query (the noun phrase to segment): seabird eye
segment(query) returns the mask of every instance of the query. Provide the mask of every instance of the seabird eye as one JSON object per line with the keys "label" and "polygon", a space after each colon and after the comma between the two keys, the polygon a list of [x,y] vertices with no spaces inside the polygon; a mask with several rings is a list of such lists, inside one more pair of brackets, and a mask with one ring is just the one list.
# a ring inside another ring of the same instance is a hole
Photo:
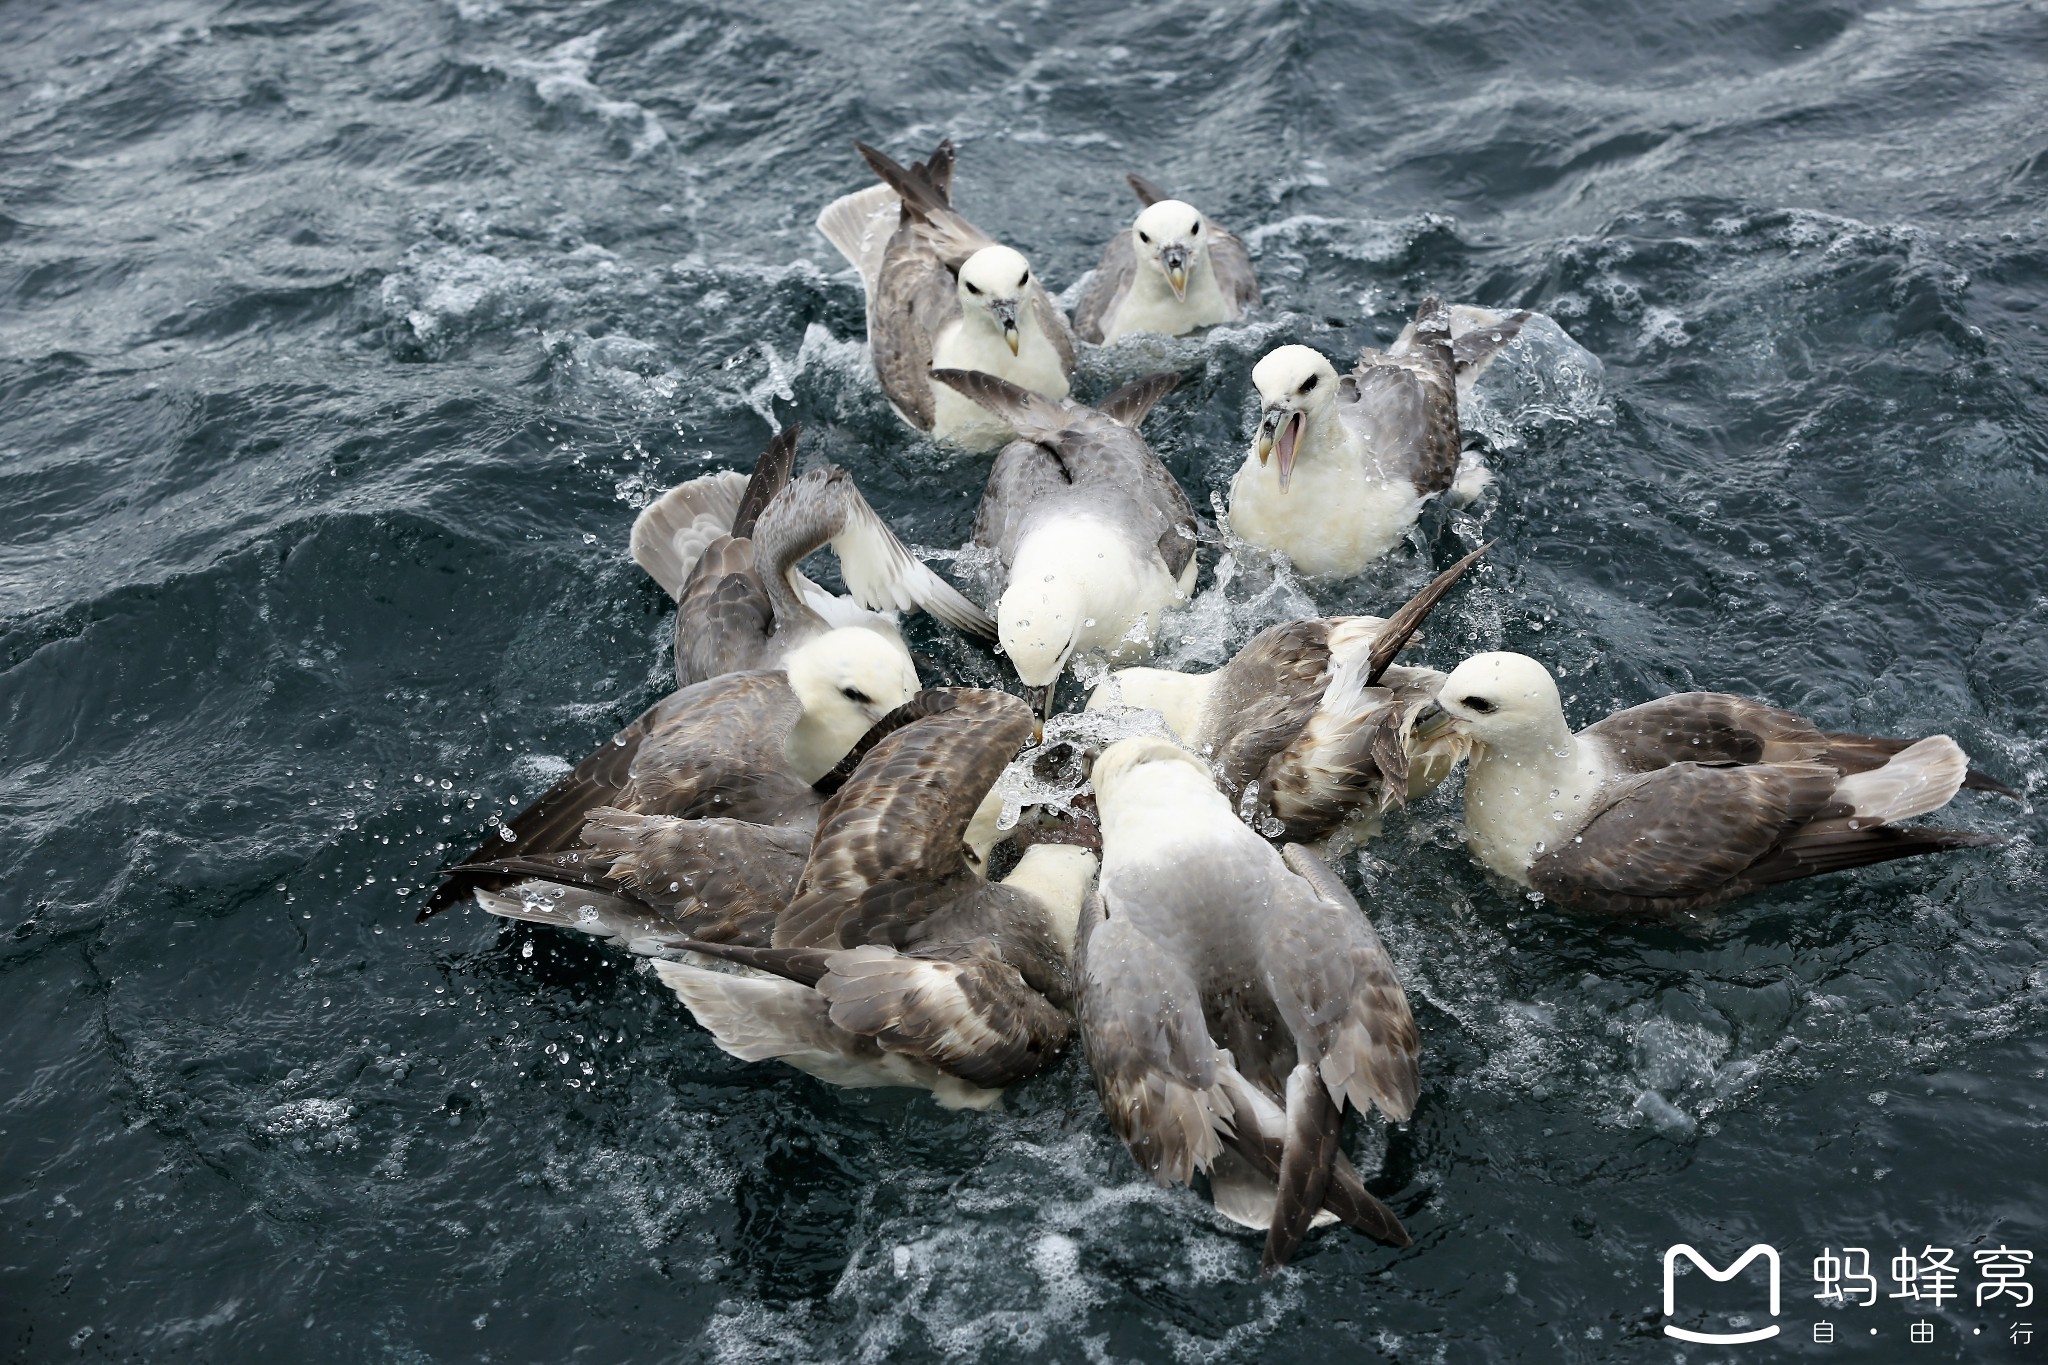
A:
{"label": "seabird eye", "polygon": [[1306,394],[1315,388],[1319,379],[1319,375],[1311,374],[1299,387],[1298,392],[1302,394]]}
{"label": "seabird eye", "polygon": [[964,282],[968,291],[972,294],[978,296],[983,292],[980,288],[971,282]]}
{"label": "seabird eye", "polygon": [[1202,224],[1198,219],[1190,229],[1191,235],[1199,235]]}
{"label": "seabird eye", "polygon": [[844,687],[841,694],[853,702],[860,705],[866,705],[871,703],[871,698],[861,690],[853,687]]}
{"label": "seabird eye", "polygon": [[1146,232],[1140,230],[1138,234],[1140,241],[1146,245],[1150,245],[1152,240]]}
{"label": "seabird eye", "polygon": [[1485,698],[1474,696],[1469,696],[1462,699],[1460,704],[1480,714],[1490,714],[1496,710],[1495,704]]}
{"label": "seabird eye", "polygon": [[1029,284],[1029,276],[1028,269],[1019,279],[1019,287],[1021,288]]}

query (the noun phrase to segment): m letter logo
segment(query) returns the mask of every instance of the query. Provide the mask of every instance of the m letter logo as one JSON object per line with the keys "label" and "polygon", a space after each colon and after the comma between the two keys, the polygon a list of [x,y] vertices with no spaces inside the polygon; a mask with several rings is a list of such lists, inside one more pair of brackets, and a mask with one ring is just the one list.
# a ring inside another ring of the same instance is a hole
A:
{"label": "m letter logo", "polygon": [[[1724,1270],[1717,1269],[1689,1244],[1677,1244],[1667,1249],[1663,1261],[1663,1311],[1667,1318],[1675,1314],[1675,1264],[1682,1255],[1711,1280],[1722,1283],[1731,1280],[1753,1261],[1762,1258],[1767,1262],[1769,1273],[1769,1315],[1776,1318],[1781,1308],[1779,1256],[1775,1249],[1767,1244],[1754,1244]],[[1781,1328],[1775,1324],[1757,1330],[1735,1333],[1708,1333],[1692,1331],[1668,1324],[1663,1328],[1665,1335],[1684,1341],[1705,1344],[1738,1344],[1765,1340],[1777,1336]]]}

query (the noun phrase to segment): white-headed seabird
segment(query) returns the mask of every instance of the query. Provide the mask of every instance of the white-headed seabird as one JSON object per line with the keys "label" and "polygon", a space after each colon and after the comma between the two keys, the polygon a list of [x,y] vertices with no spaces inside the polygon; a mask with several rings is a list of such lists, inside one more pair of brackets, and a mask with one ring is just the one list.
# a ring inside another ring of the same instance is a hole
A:
{"label": "white-headed seabird", "polygon": [[1403,351],[1366,352],[1357,367],[1341,379],[1326,357],[1306,346],[1284,345],[1261,359],[1252,375],[1263,405],[1254,447],[1230,483],[1230,529],[1244,540],[1286,553],[1300,572],[1313,576],[1355,575],[1403,538],[1427,500],[1451,488],[1459,463],[1461,440],[1448,310],[1433,295],[1418,308],[1411,346]]}
{"label": "white-headed seabird", "polygon": [[[680,821],[718,819],[751,826],[810,829],[825,798],[816,787],[878,721],[916,695],[919,680],[901,646],[862,626],[833,629],[788,652],[783,668],[726,674],[679,690],[653,705],[508,822],[511,839],[495,834],[449,871],[420,918],[451,906],[471,891],[498,891],[536,873],[536,862],[585,848],[587,823],[618,824],[624,817],[666,817]],[[616,931],[546,915],[518,915],[506,904],[484,899],[485,908],[517,918],[543,918],[619,938],[641,932],[632,924]],[[614,837],[630,840],[656,836],[665,826],[644,824],[616,829]],[[788,856],[785,841],[769,838],[771,850]],[[750,839],[748,831],[728,830],[733,838]],[[721,856],[722,846],[713,844],[706,856]]]}
{"label": "white-headed seabird", "polygon": [[1322,1210],[1391,1245],[1410,1240],[1393,1213],[1366,1191],[1338,1146],[1345,1107],[1407,1119],[1418,1097],[1420,1037],[1391,961],[1361,907],[1327,866],[1300,844],[1277,850],[1240,822],[1201,761],[1167,740],[1137,737],[1109,745],[1092,768],[1104,849],[1100,885],[1082,916],[1078,1017],[1090,1066],[1110,1125],[1155,1181],[1185,1184],[1197,1170],[1207,1170],[1219,1211],[1266,1234],[1266,1269],[1286,1263]]}
{"label": "white-headed seabird", "polygon": [[931,381],[933,369],[978,370],[998,375],[1022,387],[1057,398],[1068,395],[1074,364],[1073,340],[1066,321],[1021,253],[988,237],[950,207],[955,148],[943,140],[927,161],[906,168],[870,146],[855,144],[884,184],[837,199],[820,213],[818,228],[861,275],[866,296],[870,351],[881,386],[899,415],[916,430],[972,447],[991,447],[1008,437],[1008,429],[966,398]]}
{"label": "white-headed seabird", "polygon": [[[910,553],[862,496],[848,471],[833,465],[791,479],[798,429],[794,424],[780,432],[760,458],[751,478],[725,471],[679,485],[639,513],[631,536],[633,558],[679,603],[674,634],[677,683],[684,687],[727,672],[780,667],[790,650],[835,628],[860,625],[876,632],[910,660],[891,613],[921,609],[964,631],[993,640],[996,623]],[[798,568],[810,553],[830,544],[849,592],[845,597],[829,594]]]}
{"label": "white-headed seabird", "polygon": [[1730,694],[1680,693],[1615,713],[1575,734],[1566,722],[1555,680],[1543,665],[1519,653],[1493,652],[1469,657],[1446,678],[1437,701],[1414,720],[1418,736],[1462,733],[1473,745],[1464,794],[1468,846],[1487,867],[1564,905],[1622,914],[1666,915],[1703,909],[1769,885],[1898,858],[2004,842],[1993,836],[1898,823],[1940,809],[1963,787],[2012,794],[1971,769],[1963,750],[1945,734],[1912,741],[1824,732],[1792,712]]}
{"label": "white-headed seabird", "polygon": [[1113,236],[1074,311],[1075,330],[1083,340],[1106,344],[1132,332],[1176,336],[1207,326],[1240,320],[1260,303],[1260,291],[1245,243],[1190,205],[1173,198],[1135,174],[1126,177],[1145,207],[1132,225]]}
{"label": "white-headed seabird", "polygon": [[916,716],[875,742],[822,813],[808,864],[766,947],[682,941],[671,945],[758,970],[745,976],[682,962],[658,961],[654,968],[727,1052],[749,1061],[779,1059],[830,1082],[850,1086],[906,1085],[928,1089],[946,1107],[984,1108],[1057,1055],[1070,1036],[1071,962],[1081,902],[1097,870],[1094,852],[1062,842],[1033,844],[1003,882],[988,882],[970,832],[1002,771],[1030,736],[1033,716],[1019,699],[993,691],[948,688],[919,695]]}
{"label": "white-headed seabird", "polygon": [[1002,570],[996,614],[999,641],[1042,714],[1049,712],[1054,686],[1073,655],[1098,650],[1125,657],[1149,650],[1164,609],[1189,595],[1197,574],[1196,517],[1184,492],[1136,428],[1150,408],[1178,382],[1173,374],[1152,375],[1119,389],[1097,408],[1033,394],[992,375],[941,370],[934,377],[1002,418],[1018,438],[1003,448],[992,468],[976,518],[973,542],[997,550]]}
{"label": "white-headed seabird", "polygon": [[1213,765],[1226,793],[1263,833],[1288,842],[1317,843],[1347,827],[1355,838],[1372,833],[1381,814],[1436,787],[1463,757],[1463,742],[1450,734],[1426,743],[1412,735],[1413,717],[1434,699],[1445,675],[1436,670],[1393,663],[1432,608],[1483,552],[1483,546],[1446,569],[1390,618],[1363,616],[1317,618],[1276,624],[1253,638],[1227,665],[1204,675],[1137,667],[1114,672],[1090,697],[1089,708],[1155,709],[1189,749]]}

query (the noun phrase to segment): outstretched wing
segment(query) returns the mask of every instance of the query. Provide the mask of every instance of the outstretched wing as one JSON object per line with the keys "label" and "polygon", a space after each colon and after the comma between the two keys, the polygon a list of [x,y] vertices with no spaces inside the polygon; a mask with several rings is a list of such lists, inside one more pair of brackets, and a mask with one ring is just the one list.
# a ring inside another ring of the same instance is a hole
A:
{"label": "outstretched wing", "polygon": [[723,471],[678,484],[638,513],[631,533],[630,548],[633,559],[673,598],[679,596],[706,549],[713,542],[732,533],[735,520],[749,484],[748,478],[735,471]]}
{"label": "outstretched wing", "polygon": [[1185,1184],[1219,1155],[1235,1110],[1221,1083],[1230,1061],[1211,1038],[1202,1013],[1200,988],[1183,963],[1141,932],[1108,892],[1097,890],[1084,912],[1079,950],[1077,1016],[1090,1070],[1111,1128],[1155,1182]]}
{"label": "outstretched wing", "polygon": [[1788,835],[1827,809],[1840,776],[1832,767],[1818,761],[1719,767],[1687,760],[1635,775],[1610,789],[1602,806],[1575,836],[1536,858],[1529,868],[1530,885],[1563,903],[1616,911],[1656,911],[1717,898]]}
{"label": "outstretched wing", "polygon": [[841,467],[834,466],[812,470],[782,490],[758,521],[755,538],[756,553],[772,592],[779,582],[795,611],[795,593],[789,589],[790,573],[809,554],[829,542],[839,560],[842,576],[856,603],[869,610],[926,611],[958,629],[992,639],[996,633],[994,621],[910,553],[860,493],[850,474]]}
{"label": "outstretched wing", "polygon": [[1074,329],[1083,340],[1097,344],[1103,341],[1107,323],[1132,285],[1137,267],[1132,229],[1126,228],[1116,233],[1105,247],[1095,272],[1077,303],[1074,312]]}
{"label": "outstretched wing", "polygon": [[821,812],[817,837],[796,897],[776,927],[774,946],[839,948],[871,943],[905,946],[916,941],[925,918],[981,883],[965,856],[964,837],[979,803],[1032,731],[1030,708],[1009,694],[977,689],[947,690],[954,702],[884,737]]}

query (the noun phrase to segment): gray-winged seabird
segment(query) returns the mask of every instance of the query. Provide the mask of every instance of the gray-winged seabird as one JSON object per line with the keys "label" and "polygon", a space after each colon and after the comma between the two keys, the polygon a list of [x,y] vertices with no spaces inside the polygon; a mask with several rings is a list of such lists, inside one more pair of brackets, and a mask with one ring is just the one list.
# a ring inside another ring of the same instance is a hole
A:
{"label": "gray-winged seabird", "polygon": [[1135,174],[1126,177],[1144,205],[1132,226],[1113,235],[1074,310],[1075,331],[1085,341],[1106,344],[1132,332],[1177,336],[1203,327],[1240,320],[1260,303],[1260,291],[1245,242],[1216,224],[1191,205],[1173,198]]}

